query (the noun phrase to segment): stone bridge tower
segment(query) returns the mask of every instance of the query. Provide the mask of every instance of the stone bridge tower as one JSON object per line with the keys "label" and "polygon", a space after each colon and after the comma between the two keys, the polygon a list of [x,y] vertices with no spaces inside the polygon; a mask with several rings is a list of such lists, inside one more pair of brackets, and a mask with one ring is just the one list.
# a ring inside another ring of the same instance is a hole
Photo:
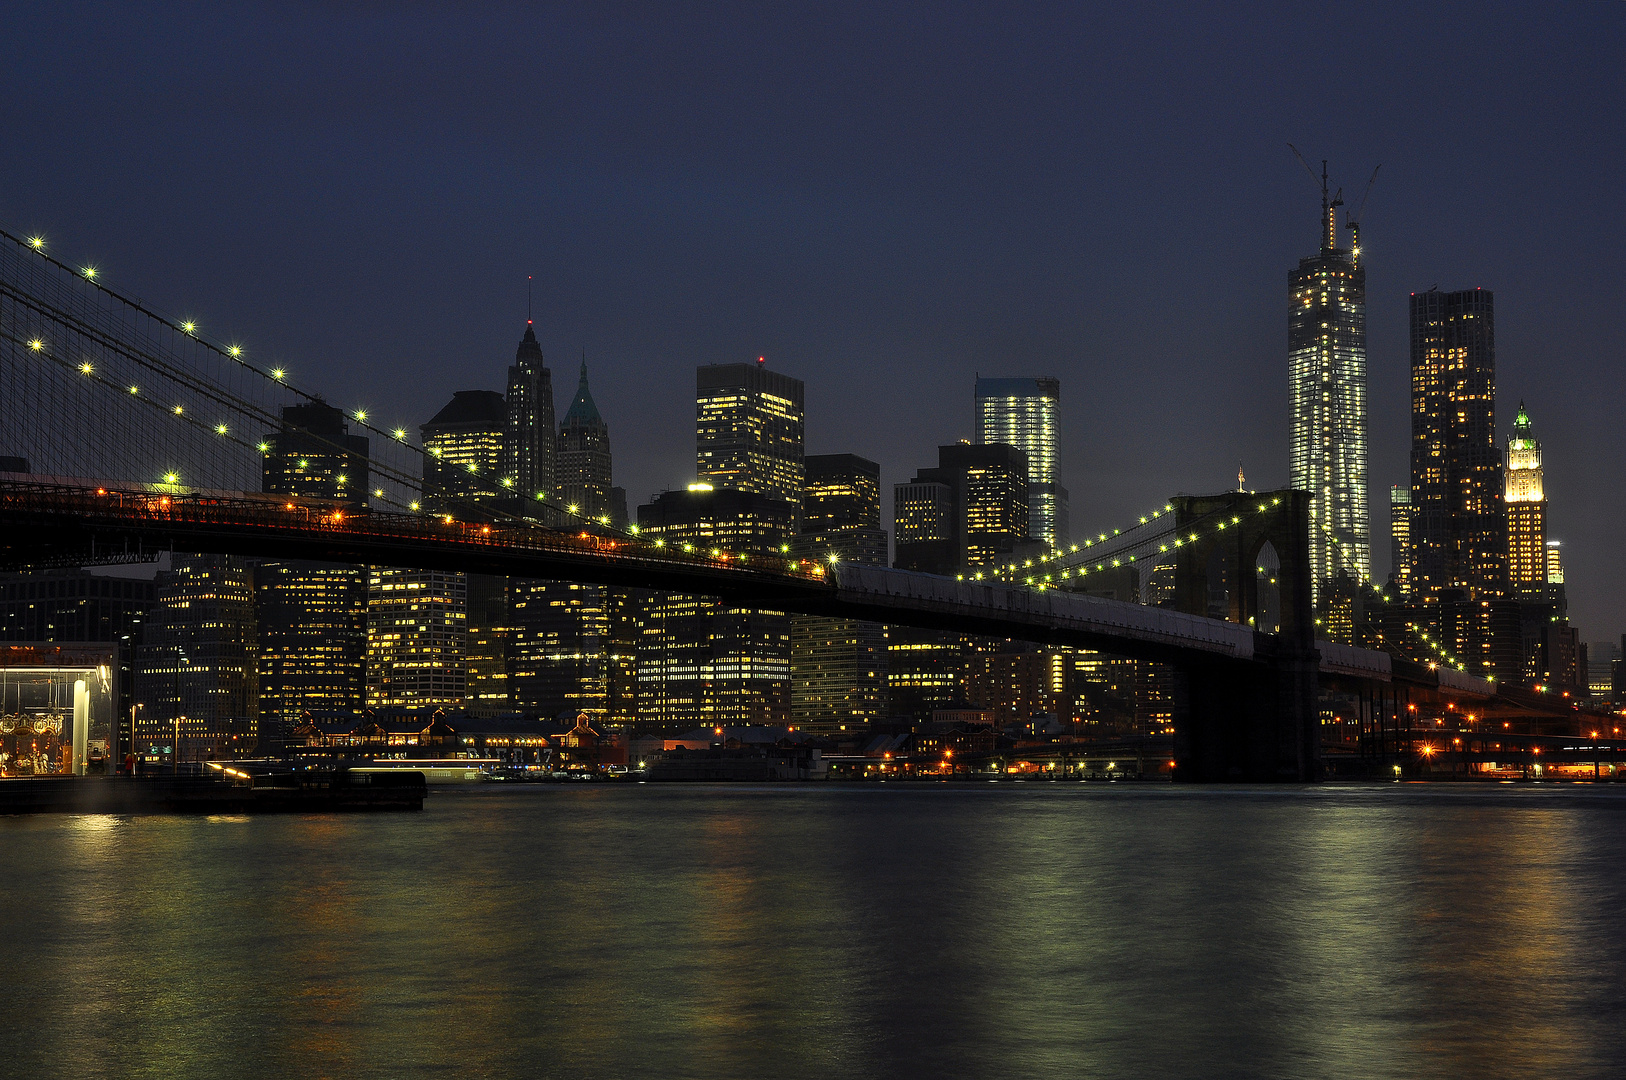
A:
{"label": "stone bridge tower", "polygon": [[1318,663],[1312,602],[1309,542],[1311,495],[1303,491],[1283,490],[1262,493],[1230,492],[1209,496],[1178,496],[1172,500],[1182,545],[1177,549],[1173,606],[1181,611],[1250,625],[1255,629],[1254,661],[1192,661],[1178,667],[1175,690],[1175,779],[1187,781],[1311,781],[1320,777]]}

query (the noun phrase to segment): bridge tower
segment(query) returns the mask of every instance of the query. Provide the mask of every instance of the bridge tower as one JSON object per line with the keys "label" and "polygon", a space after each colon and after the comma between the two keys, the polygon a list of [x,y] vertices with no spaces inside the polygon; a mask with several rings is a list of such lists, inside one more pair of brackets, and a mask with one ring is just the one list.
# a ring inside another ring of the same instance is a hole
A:
{"label": "bridge tower", "polygon": [[1178,665],[1175,689],[1175,779],[1184,781],[1307,782],[1320,777],[1318,661],[1312,603],[1309,532],[1311,496],[1307,491],[1281,490],[1261,493],[1238,491],[1209,496],[1178,496],[1172,500],[1182,545],[1177,549],[1173,606],[1182,611],[1255,627],[1255,662],[1243,665],[1195,660]]}

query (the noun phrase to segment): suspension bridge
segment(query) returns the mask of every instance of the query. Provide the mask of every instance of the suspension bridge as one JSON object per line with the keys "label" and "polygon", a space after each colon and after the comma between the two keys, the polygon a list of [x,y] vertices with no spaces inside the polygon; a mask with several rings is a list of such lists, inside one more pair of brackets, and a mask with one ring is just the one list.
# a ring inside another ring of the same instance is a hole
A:
{"label": "suspension bridge", "polygon": [[[1342,680],[1373,696],[1373,715],[1401,716],[1400,686],[1420,696],[1495,697],[1490,684],[1347,647],[1316,646],[1308,574],[1309,496],[1292,491],[1178,497],[1122,529],[957,580],[890,569],[668,544],[578,513],[551,491],[517,491],[512,477],[476,477],[486,498],[441,483],[405,429],[378,427],[363,409],[346,410],[349,426],[367,437],[364,455],[320,432],[299,430],[299,439],[355,462],[354,497],[341,500],[264,493],[262,481],[275,434],[289,431],[284,406],[325,403],[319,391],[295,384],[283,367],[260,363],[241,343],[217,340],[191,319],[174,319],[111,287],[95,267],[60,262],[41,239],[0,231],[0,395],[7,420],[0,438],[0,561],[12,567],[139,561],[170,550],[451,570],[715,595],[754,606],[1076,646],[1172,665],[1175,671],[1176,777],[1193,780],[1310,780],[1320,775],[1318,691],[1323,680]],[[1172,597],[1160,608],[1090,594],[1091,579],[1127,565],[1149,566],[1172,565]]]}

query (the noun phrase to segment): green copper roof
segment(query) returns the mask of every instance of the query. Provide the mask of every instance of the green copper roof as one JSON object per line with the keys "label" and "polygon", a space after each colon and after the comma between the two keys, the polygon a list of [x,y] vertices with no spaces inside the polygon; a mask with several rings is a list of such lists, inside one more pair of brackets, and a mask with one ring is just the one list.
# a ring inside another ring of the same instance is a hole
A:
{"label": "green copper roof", "polygon": [[573,425],[603,424],[602,418],[593,399],[589,388],[586,363],[582,360],[578,390],[564,418],[564,424]]}

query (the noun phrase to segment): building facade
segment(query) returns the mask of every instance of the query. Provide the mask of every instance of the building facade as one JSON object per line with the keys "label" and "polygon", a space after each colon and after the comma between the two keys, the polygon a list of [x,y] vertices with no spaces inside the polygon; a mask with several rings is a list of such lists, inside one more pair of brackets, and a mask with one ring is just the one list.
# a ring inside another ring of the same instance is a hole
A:
{"label": "building facade", "polygon": [[700,482],[765,496],[799,508],[803,493],[804,397],[802,381],[768,369],[761,360],[756,364],[707,365],[697,369],[697,477]]}
{"label": "building facade", "polygon": [[1025,453],[1028,471],[1028,536],[1053,549],[1066,545],[1068,538],[1068,493],[1056,480],[1059,457],[1059,380],[1053,377],[1029,378],[979,378],[974,383],[979,443],[1012,445]]}
{"label": "building facade", "polygon": [[938,468],[919,470],[911,481],[894,486],[894,517],[897,534],[894,564],[901,568],[945,575],[975,572],[976,568],[996,565],[1013,557],[1029,540],[1028,474],[1025,455],[1017,448],[1001,444],[960,444],[940,446]]}
{"label": "building facade", "polygon": [[1322,248],[1317,255],[1302,259],[1289,278],[1290,303],[1288,336],[1291,415],[1290,486],[1312,493],[1310,555],[1313,597],[1331,577],[1347,572],[1363,584],[1371,579],[1367,470],[1367,380],[1365,282],[1358,247],[1339,248],[1335,209],[1328,201],[1323,180]]}
{"label": "building facade", "polygon": [[365,567],[293,560],[278,560],[261,563],[255,570],[255,597],[258,644],[259,721],[262,734],[270,744],[296,725],[303,711],[344,716],[358,715],[365,704],[367,573]]}
{"label": "building facade", "polygon": [[[559,502],[565,505],[569,513],[610,524],[612,516],[612,466],[609,433],[590,392],[586,364],[583,360],[577,391],[561,423],[557,438],[556,475]],[[625,513],[623,506],[619,513],[624,519]]]}
{"label": "building facade", "polygon": [[517,348],[515,362],[509,369],[507,398],[504,404],[498,466],[493,470],[509,481],[512,489],[529,500],[544,492],[549,498],[555,494],[556,479],[555,472],[556,442],[555,409],[551,376],[532,324],[528,319],[526,330]]}
{"label": "building facade", "polygon": [[[491,391],[473,390],[458,392],[431,420],[420,426],[424,451],[424,500],[435,508],[467,506],[471,500],[493,499],[513,489],[512,478],[501,475],[510,410],[501,394]],[[549,462],[551,467],[553,439],[549,439]]]}
{"label": "building facade", "polygon": [[463,705],[467,692],[467,576],[462,573],[373,567],[369,572],[367,616],[367,705],[371,708]]}
{"label": "building facade", "polygon": [[1521,401],[1506,448],[1504,497],[1507,525],[1507,569],[1509,589],[1514,596],[1527,600],[1545,599],[1547,583],[1546,550],[1546,503],[1540,442],[1534,435],[1530,419]]}
{"label": "building facade", "polygon": [[[886,629],[882,624],[867,621],[798,615],[791,618],[792,719],[796,727],[814,733],[837,734],[883,718],[886,705]],[[791,552],[799,558],[885,566],[887,559],[887,535],[881,527],[879,464],[853,454],[808,456],[800,532],[791,542]]]}
{"label": "building facade", "polygon": [[1412,394],[1411,495],[1412,500],[1411,567],[1414,594],[1424,603],[1437,603],[1446,591],[1470,600],[1502,597],[1506,587],[1506,540],[1501,457],[1495,443],[1494,295],[1486,289],[1445,293],[1434,290],[1410,296]]}
{"label": "building facade", "polygon": [[1409,594],[1411,581],[1411,520],[1412,512],[1410,487],[1392,486],[1390,490],[1390,536],[1391,578],[1401,595]]}
{"label": "building facade", "polygon": [[347,419],[339,409],[320,402],[283,407],[281,427],[263,439],[262,492],[364,504],[369,497],[369,439],[349,433]]}

